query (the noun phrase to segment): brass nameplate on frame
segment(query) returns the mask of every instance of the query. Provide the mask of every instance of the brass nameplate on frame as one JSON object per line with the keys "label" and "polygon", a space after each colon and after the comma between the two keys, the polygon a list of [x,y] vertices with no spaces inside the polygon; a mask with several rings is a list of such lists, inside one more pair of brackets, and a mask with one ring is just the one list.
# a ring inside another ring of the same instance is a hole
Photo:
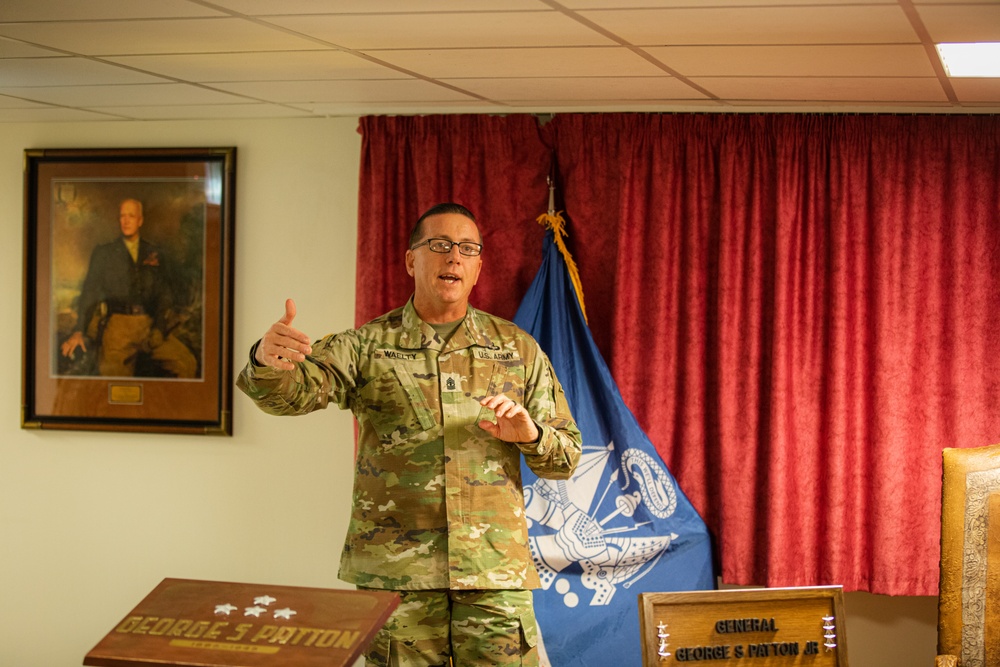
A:
{"label": "brass nameplate on frame", "polygon": [[209,667],[255,667],[278,664],[289,667],[351,667],[399,603],[399,595],[393,592],[341,590],[174,579],[165,579],[85,656],[84,665],[104,667],[188,666]]}
{"label": "brass nameplate on frame", "polygon": [[837,586],[656,593],[639,594],[639,604],[643,667],[659,667],[678,664],[736,667],[848,667],[842,587]]}
{"label": "brass nameplate on frame", "polygon": [[143,403],[142,385],[136,384],[123,384],[109,383],[108,387],[109,397],[109,403],[126,404],[139,404]]}

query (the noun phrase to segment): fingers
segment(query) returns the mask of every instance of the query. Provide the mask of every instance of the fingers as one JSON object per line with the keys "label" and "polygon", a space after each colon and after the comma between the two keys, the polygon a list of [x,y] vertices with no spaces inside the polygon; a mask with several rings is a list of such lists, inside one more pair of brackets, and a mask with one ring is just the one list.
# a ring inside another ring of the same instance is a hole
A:
{"label": "fingers", "polygon": [[309,336],[290,325],[297,313],[293,299],[287,299],[285,303],[285,314],[271,326],[261,339],[255,352],[255,358],[259,364],[282,370],[293,370],[297,362],[305,361],[306,355],[312,352]]}
{"label": "fingers", "polygon": [[529,418],[525,409],[508,397],[503,395],[497,396],[489,396],[482,399],[479,403],[483,406],[493,410],[498,420],[499,419],[505,418],[510,419],[514,419],[521,415],[525,418]]}
{"label": "fingers", "polygon": [[494,437],[509,442],[534,442],[539,436],[539,431],[534,421],[525,408],[506,396],[486,396],[480,401],[481,405],[494,411],[496,422],[482,421],[478,423],[480,427]]}
{"label": "fingers", "polygon": [[293,370],[295,367],[293,362],[302,362],[312,350],[310,346],[296,338],[279,335],[270,330],[261,340],[255,353],[255,357],[260,364],[283,370]]}
{"label": "fingers", "polygon": [[290,325],[296,314],[296,307],[293,299],[290,298],[285,301],[285,315],[277,321],[286,325]]}
{"label": "fingers", "polygon": [[486,421],[479,421],[478,426],[492,436],[499,439],[500,433],[500,429],[497,425],[492,422]]}
{"label": "fingers", "polygon": [[75,352],[78,348],[85,352],[87,351],[86,345],[82,335],[78,331],[70,336],[67,340],[62,343],[61,350],[64,357],[72,357]]}

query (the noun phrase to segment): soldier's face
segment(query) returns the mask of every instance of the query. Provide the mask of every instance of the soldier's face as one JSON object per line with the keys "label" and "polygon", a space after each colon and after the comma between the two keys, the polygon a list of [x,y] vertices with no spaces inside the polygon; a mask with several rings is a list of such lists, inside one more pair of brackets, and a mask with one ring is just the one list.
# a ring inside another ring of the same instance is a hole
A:
{"label": "soldier's face", "polygon": [[[406,252],[406,269],[415,281],[414,301],[418,314],[427,321],[447,322],[464,316],[469,296],[478,279],[482,265],[481,256],[469,257],[461,254],[457,246],[453,246],[450,253],[435,253],[425,245]],[[460,214],[447,213],[429,217],[424,220],[421,241],[431,238],[443,238],[455,242],[467,242],[482,243],[474,221]]]}
{"label": "soldier's face", "polygon": [[138,203],[133,201],[126,201],[121,204],[120,209],[119,222],[122,235],[128,239],[132,239],[138,234],[143,222],[142,212]]}

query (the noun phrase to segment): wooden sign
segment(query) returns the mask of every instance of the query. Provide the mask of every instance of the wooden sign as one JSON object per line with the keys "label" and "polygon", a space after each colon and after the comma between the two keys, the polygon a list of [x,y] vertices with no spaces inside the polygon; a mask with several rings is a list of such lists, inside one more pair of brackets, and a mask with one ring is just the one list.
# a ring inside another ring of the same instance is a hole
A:
{"label": "wooden sign", "polygon": [[290,667],[348,667],[355,662],[399,603],[398,594],[392,592],[339,590],[175,579],[163,581],[86,655],[83,665],[103,667],[147,667],[151,665],[167,665],[209,667],[254,667],[279,664]]}
{"label": "wooden sign", "polygon": [[723,667],[848,667],[842,587],[838,586],[731,590],[664,593],[644,593],[639,595],[643,667],[664,667],[668,665],[688,664]]}

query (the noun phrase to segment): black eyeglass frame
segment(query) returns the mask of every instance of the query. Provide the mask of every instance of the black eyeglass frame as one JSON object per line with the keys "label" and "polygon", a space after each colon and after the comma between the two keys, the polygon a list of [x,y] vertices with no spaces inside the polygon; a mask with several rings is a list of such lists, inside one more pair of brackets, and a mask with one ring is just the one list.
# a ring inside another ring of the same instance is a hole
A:
{"label": "black eyeglass frame", "polygon": [[[410,250],[414,250],[422,246],[426,245],[430,251],[441,254],[449,254],[454,246],[458,246],[460,255],[471,257],[475,257],[480,255],[483,248],[482,244],[467,241],[455,242],[445,238],[436,237],[432,237],[410,247]],[[431,243],[438,242],[447,245],[447,248],[435,249]],[[465,252],[468,247],[474,248],[475,252]]]}

